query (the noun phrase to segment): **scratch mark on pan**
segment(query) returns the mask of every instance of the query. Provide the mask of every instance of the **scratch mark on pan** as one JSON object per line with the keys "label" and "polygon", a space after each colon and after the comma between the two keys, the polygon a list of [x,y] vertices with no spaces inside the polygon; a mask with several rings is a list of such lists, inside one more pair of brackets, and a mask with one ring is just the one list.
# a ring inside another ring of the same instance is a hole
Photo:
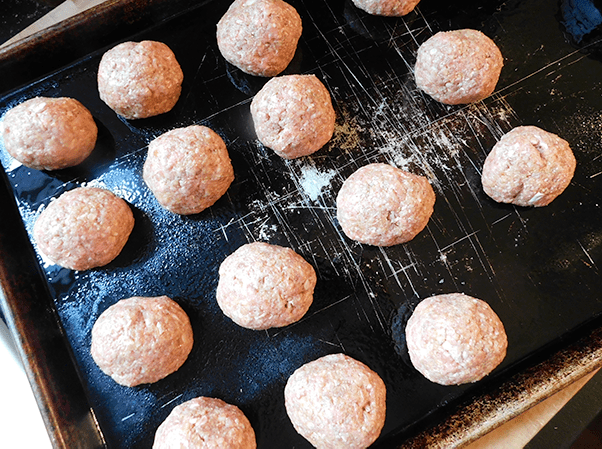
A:
{"label": "scratch mark on pan", "polygon": [[586,249],[578,239],[577,242],[582,250],[585,254],[588,259],[593,266],[596,267],[596,264]]}
{"label": "scratch mark on pan", "polygon": [[184,395],[182,394],[180,394],[175,397],[161,406],[161,408],[164,408],[168,406],[174,402],[176,401]]}

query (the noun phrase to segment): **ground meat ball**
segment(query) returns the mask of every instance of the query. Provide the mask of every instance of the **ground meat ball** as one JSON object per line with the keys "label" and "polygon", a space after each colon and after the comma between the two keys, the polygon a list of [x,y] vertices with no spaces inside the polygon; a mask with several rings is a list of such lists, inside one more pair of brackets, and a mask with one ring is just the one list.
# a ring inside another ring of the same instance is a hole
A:
{"label": "ground meat ball", "polygon": [[281,0],[235,0],[217,24],[217,41],[220,52],[227,61],[249,74],[269,77],[277,75],[287,67],[295,54],[298,41],[302,33],[302,24],[301,19],[295,8]]}
{"label": "ground meat ball", "polygon": [[105,53],[102,58],[98,70],[98,88],[101,99],[118,114],[128,119],[137,119],[150,117],[170,111],[179,99],[183,77],[183,73],[171,49],[166,45],[160,42],[151,41],[123,42]]}
{"label": "ground meat ball", "polygon": [[430,297],[420,302],[409,319],[406,328],[406,340],[410,358],[414,367],[428,379],[441,385],[456,385],[478,381],[491,372],[506,357],[507,339],[502,322],[486,302],[460,293],[453,293]]}
{"label": "ground meat ball", "polygon": [[58,265],[75,270],[85,270],[106,265],[120,253],[128,239],[134,225],[134,217],[128,204],[108,190],[92,187],[81,187],[62,194],[59,198],[51,202],[36,220],[33,230],[34,238],[41,252]]}
{"label": "ground meat ball", "polygon": [[133,297],[121,300],[104,311],[93,325],[92,334],[91,354],[95,362],[104,373],[110,376],[119,384],[130,387],[142,384],[155,382],[178,370],[188,357],[193,345],[193,333],[188,316],[176,302],[166,296],[158,297]]}
{"label": "ground meat ball", "polygon": [[199,213],[216,202],[227,190],[234,179],[234,171],[225,144],[219,135],[205,126],[193,125],[187,127],[175,129],[164,134],[153,140],[148,146],[148,155],[143,168],[143,178],[161,205],[172,212],[184,215]]}
{"label": "ground meat ball", "polygon": [[271,79],[256,95],[251,104],[251,112],[258,139],[266,146],[272,149],[283,158],[291,159],[309,155],[319,150],[329,141],[333,134],[336,119],[329,92],[319,79],[313,75],[289,75]]}
{"label": "ground meat ball", "polygon": [[209,449],[256,449],[256,444],[254,431],[245,415],[238,407],[229,404],[219,399],[204,397],[197,397],[175,407],[163,423],[158,427],[152,449],[188,448]]}
{"label": "ground meat ball", "polygon": [[379,436],[385,421],[386,409],[386,387],[380,377],[364,364],[343,354],[332,354],[306,364],[294,372],[287,382],[284,393],[286,411],[296,431],[316,447],[326,449],[357,449],[369,447]]}
{"label": "ground meat ball", "polygon": [[216,295],[218,304],[226,316],[242,327],[258,330],[285,326],[297,321],[303,317],[313,302],[313,294],[316,283],[316,275],[313,267],[292,249],[260,242],[245,244],[226,258],[219,268],[219,280]]}
{"label": "ground meat ball", "polygon": [[462,29],[446,32],[439,32],[422,44],[418,50],[415,72],[416,83],[418,87],[439,102],[453,105],[477,102],[487,97],[493,92],[498,81],[503,64],[503,58],[499,49],[491,39],[479,31],[468,29]]}
{"label": "ground meat ball", "polygon": [[369,13],[370,14],[384,16],[403,16],[411,12],[419,2],[421,0],[353,0],[353,3],[359,8]]}
{"label": "ground meat ball", "polygon": [[573,176],[576,166],[576,161],[567,141],[553,134],[534,126],[522,126],[513,129],[502,137],[499,142],[495,145],[485,161],[482,174],[482,183],[485,193],[498,202],[509,203],[521,206],[545,206],[551,202],[567,188]]}
{"label": "ground meat ball", "polygon": [[435,200],[435,194],[430,184],[425,177],[412,174],[384,163],[373,163],[359,169],[345,181],[337,196],[337,218],[344,232],[348,237],[361,243],[379,246],[390,246],[406,242],[414,238],[426,226],[433,211]]}
{"label": "ground meat ball", "polygon": [[5,116],[2,127],[2,131],[5,148],[10,155],[27,167],[40,170],[56,170],[74,166],[85,160],[95,148],[98,130],[91,113],[77,100],[70,98],[54,98],[36,97],[26,101],[8,111]]}

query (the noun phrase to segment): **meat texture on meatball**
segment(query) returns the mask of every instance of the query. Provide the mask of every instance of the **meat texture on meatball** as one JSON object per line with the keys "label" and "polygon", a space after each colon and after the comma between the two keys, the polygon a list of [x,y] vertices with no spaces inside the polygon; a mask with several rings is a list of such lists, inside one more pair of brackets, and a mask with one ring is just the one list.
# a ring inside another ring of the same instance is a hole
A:
{"label": "meat texture on meatball", "polygon": [[174,301],[165,295],[157,297],[133,297],[121,300],[111,306],[100,315],[92,329],[91,355],[101,370],[120,384],[128,387],[155,382],[178,370],[186,360],[193,346],[193,332],[187,313]]}
{"label": "meat texture on meatball", "polygon": [[485,301],[459,293],[452,293],[435,296],[422,300],[414,310],[406,325],[406,341],[410,359],[415,368],[430,381],[444,385],[456,385],[477,382],[487,375],[502,362],[506,355],[507,338],[503,324],[497,315]]}
{"label": "meat texture on meatball", "polygon": [[97,77],[100,98],[112,109],[118,114],[128,119],[139,119],[151,117],[168,112],[174,107],[180,97],[183,78],[183,72],[172,50],[165,43],[149,40],[140,42],[124,42],[112,48],[103,55],[99,65]]}
{"label": "meat texture on meatball", "polygon": [[177,405],[158,428],[155,435],[153,449],[191,448],[206,449],[256,449],[255,433],[248,419],[240,409],[217,398],[198,397]]}
{"label": "meat texture on meatball", "polygon": [[292,249],[260,242],[254,242],[242,246],[224,260],[219,269],[219,280],[216,293],[217,303],[226,316],[242,327],[258,330],[287,326],[301,319],[306,313],[313,301],[313,294],[317,279],[314,268]]}
{"label": "meat texture on meatball", "polygon": [[391,246],[409,241],[425,228],[432,214],[435,201],[435,194],[429,182],[425,177],[413,174],[384,163],[372,163],[359,169],[346,179],[337,196],[337,218],[344,232],[348,237],[361,243],[378,246]]}
{"label": "meat texture on meatball", "polygon": [[96,144],[98,130],[92,115],[87,108],[75,99],[66,97],[57,98],[35,97],[24,102],[9,110],[5,115],[2,124],[2,134],[5,148],[10,155],[27,167],[40,170],[56,170],[71,167],[81,163],[90,155]]}
{"label": "meat texture on meatball", "polygon": [[336,117],[329,92],[321,81],[313,75],[287,75],[271,79],[254,97],[251,104],[251,112],[256,133],[261,143],[270,148],[277,154],[286,159],[292,159],[312,154],[322,148],[331,138],[334,132]]}
{"label": "meat texture on meatball", "polygon": [[282,0],[235,0],[217,24],[217,31],[216,35],[219,50],[226,60],[246,73],[259,76],[272,77],[284,71],[293,58],[297,48],[298,41],[302,33],[302,21],[295,8]]}
{"label": "meat texture on meatball", "polygon": [[95,187],[79,187],[61,195],[44,209],[35,222],[33,230],[33,236],[41,252],[56,264],[74,270],[85,270],[106,265],[119,255],[125,245],[134,226],[134,219],[132,211],[126,202],[108,190]]}
{"label": "meat texture on meatball", "polygon": [[485,160],[481,177],[483,188],[486,194],[497,202],[514,204],[520,206],[530,206],[539,207],[548,205],[566,189],[570,183],[574,174],[576,166],[576,160],[568,142],[556,135],[534,126],[521,126],[513,129],[502,137],[496,144]]}
{"label": "meat texture on meatball", "polygon": [[161,205],[172,212],[183,215],[187,215],[199,213],[212,205],[225,194],[234,179],[234,172],[225,143],[220,136],[208,127],[197,125],[174,129],[154,139],[149,145],[147,158],[143,167],[143,178]]}
{"label": "meat texture on meatball", "polygon": [[426,41],[419,47],[415,67],[415,78],[417,87],[439,102],[452,105],[474,103],[482,100],[492,94],[497,84],[503,65],[503,57],[497,45],[488,37],[480,31],[469,29],[462,29],[437,33]]}
{"label": "meat texture on meatball", "polygon": [[404,16],[413,11],[420,0],[353,0],[353,3],[359,8],[370,14],[382,16],[392,16],[397,17]]}
{"label": "meat texture on meatball", "polygon": [[386,417],[386,387],[379,375],[361,362],[343,354],[331,354],[308,363],[296,370],[288,380],[284,391],[286,411],[296,431],[310,442],[314,447],[325,449],[361,449],[370,446],[380,435]]}

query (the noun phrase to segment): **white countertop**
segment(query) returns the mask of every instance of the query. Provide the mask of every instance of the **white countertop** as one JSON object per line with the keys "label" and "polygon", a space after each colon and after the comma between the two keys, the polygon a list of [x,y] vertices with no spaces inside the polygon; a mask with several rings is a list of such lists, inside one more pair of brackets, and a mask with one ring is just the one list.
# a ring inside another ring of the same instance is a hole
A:
{"label": "white countertop", "polygon": [[5,448],[41,449],[50,448],[51,444],[29,383],[19,357],[10,337],[9,331],[4,322],[0,319],[0,395],[2,406],[0,410],[0,447]]}

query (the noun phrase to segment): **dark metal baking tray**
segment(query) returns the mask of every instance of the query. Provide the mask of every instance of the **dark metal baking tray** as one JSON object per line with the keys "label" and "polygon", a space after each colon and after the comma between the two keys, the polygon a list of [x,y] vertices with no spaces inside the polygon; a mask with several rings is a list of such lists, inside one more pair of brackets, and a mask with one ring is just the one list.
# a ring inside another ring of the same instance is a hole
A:
{"label": "dark metal baking tray", "polygon": [[[0,245],[3,310],[19,344],[56,447],[151,447],[155,429],[175,405],[198,395],[217,396],[242,408],[256,430],[259,447],[309,447],[294,430],[285,413],[282,392],[288,376],[302,364],[327,353],[344,352],[377,370],[388,387],[387,420],[377,447],[461,445],[600,365],[602,218],[601,205],[602,64],[597,55],[596,28],[573,38],[566,33],[571,3],[534,0],[487,3],[424,1],[406,18],[374,18],[356,9],[350,1],[291,1],[302,17],[304,29],[296,56],[285,73],[313,73],[323,80],[334,100],[338,123],[331,143],[311,157],[285,162],[257,143],[248,109],[253,95],[267,80],[246,75],[224,62],[215,46],[215,25],[228,6],[227,2],[111,2],[0,52],[1,112],[35,95],[75,97],[91,110],[99,127],[99,141],[90,159],[78,167],[51,173],[27,169],[11,160],[2,147]],[[399,306],[410,306],[426,296],[458,290],[488,301],[504,322],[509,338],[508,356],[496,371],[478,384],[453,387],[436,386],[419,375],[395,349],[391,329]],[[154,384],[132,388],[120,387],[100,371],[89,356],[90,330],[99,313],[124,296],[166,294],[178,301],[190,316],[196,337],[192,354],[179,371]],[[315,267],[319,277],[314,303],[303,321],[283,329],[257,332],[239,328],[222,315],[214,299],[219,263],[240,245],[255,239],[292,247]],[[35,251],[30,232],[38,210],[61,192],[83,184],[101,185],[124,197],[133,207],[137,225],[123,253],[106,268],[74,273],[46,263]],[[438,198],[428,227],[409,243],[388,249],[359,245],[344,237],[335,218],[335,197],[344,179],[360,166],[380,160],[429,176]],[[195,123],[208,125],[225,138],[237,178],[225,196],[202,214],[182,218],[161,209],[140,178],[148,142],[167,130]],[[528,123],[557,133],[570,142],[578,162],[575,177],[566,191],[548,207],[532,209],[496,204],[481,191],[479,176],[486,154],[505,131]],[[101,54],[119,41],[146,39],[162,40],[173,49],[185,73],[182,96],[173,111],[155,118],[129,122],[118,118],[98,97],[95,76]],[[506,60],[496,92],[481,104],[445,107],[417,91],[411,71],[419,44],[438,31],[465,27],[480,29],[496,41]]]}

